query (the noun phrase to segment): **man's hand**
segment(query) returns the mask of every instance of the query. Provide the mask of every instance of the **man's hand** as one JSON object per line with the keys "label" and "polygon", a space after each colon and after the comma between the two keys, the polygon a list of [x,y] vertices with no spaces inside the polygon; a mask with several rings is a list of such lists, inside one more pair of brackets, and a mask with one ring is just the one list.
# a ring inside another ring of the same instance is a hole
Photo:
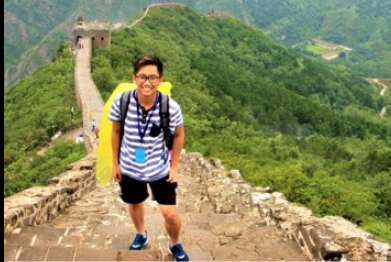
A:
{"label": "man's hand", "polygon": [[114,182],[121,182],[122,178],[120,166],[118,165],[114,165],[113,167],[112,174]]}
{"label": "man's hand", "polygon": [[168,177],[167,182],[171,183],[175,183],[178,182],[178,172],[176,167],[170,167],[169,178]]}

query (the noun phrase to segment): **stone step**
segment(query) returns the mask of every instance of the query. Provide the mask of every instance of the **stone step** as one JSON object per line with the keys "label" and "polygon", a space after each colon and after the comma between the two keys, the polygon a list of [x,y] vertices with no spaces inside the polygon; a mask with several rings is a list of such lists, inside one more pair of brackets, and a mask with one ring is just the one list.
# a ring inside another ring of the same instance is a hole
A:
{"label": "stone step", "polygon": [[270,227],[255,227],[249,228],[240,232],[240,235],[233,238],[221,237],[221,241],[225,241],[225,243],[221,242],[222,246],[214,248],[213,253],[213,257],[217,260],[226,260],[224,261],[236,260],[239,256],[243,260],[255,261],[256,260],[262,261],[277,260],[286,260],[307,261],[308,257],[304,255],[299,245],[295,241],[286,238],[281,235],[277,228],[269,226]]}
{"label": "stone step", "polygon": [[[41,226],[39,227],[26,227],[22,232],[15,234],[11,234],[4,242],[5,246],[41,247],[55,246],[79,248],[104,249],[126,250],[133,239],[135,234],[134,228],[117,226],[104,226],[93,229],[80,228],[60,229],[47,226]],[[203,239],[207,239],[208,246],[214,245],[218,243],[215,239],[215,236],[210,232],[210,228],[206,226],[192,225],[184,225],[182,232],[182,242],[192,244],[203,241]],[[159,224],[148,228],[150,240],[147,248],[151,249],[162,246],[167,248],[169,239],[163,224]]]}
{"label": "stone step", "polygon": [[[131,240],[130,236],[121,235],[106,239],[96,238],[89,239],[84,242],[80,237],[66,237],[62,239],[60,243],[56,243],[42,242],[35,242],[34,246],[30,245],[32,237],[29,236],[28,241],[24,241],[25,246],[19,246],[19,244],[5,245],[4,250],[4,254],[5,260],[14,261],[17,255],[19,261],[29,261],[33,260],[40,261],[44,261],[45,257],[55,260],[72,260],[76,253],[75,261],[89,261],[93,260],[98,261],[115,260],[119,259],[114,254],[121,255],[124,260],[131,260],[132,256],[136,260],[141,260],[140,256],[134,257],[134,253],[127,250]],[[213,234],[208,231],[198,231],[194,230],[189,233],[183,234],[183,244],[192,260],[203,261],[208,261],[212,260],[212,250],[218,244]],[[171,261],[172,259],[168,250],[168,237],[163,238],[151,237],[149,243],[143,251],[154,255],[143,260],[150,261],[160,260],[164,254],[164,261]],[[21,240],[27,235],[19,234]],[[163,255],[159,257],[155,254],[161,254]],[[102,258],[101,251],[105,254]],[[74,243],[78,243],[77,247]]]}
{"label": "stone step", "polygon": [[10,245],[4,246],[4,261],[162,261],[164,257],[164,261],[173,261],[172,257],[168,252],[164,252],[161,250],[153,250],[133,251],[125,250],[103,249],[76,248],[72,247],[51,246],[33,247],[21,247]]}

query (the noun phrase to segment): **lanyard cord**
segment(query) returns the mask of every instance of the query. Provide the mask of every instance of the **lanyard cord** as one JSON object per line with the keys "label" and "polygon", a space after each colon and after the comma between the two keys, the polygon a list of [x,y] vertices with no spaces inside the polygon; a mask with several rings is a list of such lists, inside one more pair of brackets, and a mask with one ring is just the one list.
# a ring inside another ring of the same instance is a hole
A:
{"label": "lanyard cord", "polygon": [[150,115],[148,112],[149,116],[143,131],[140,124],[140,105],[138,101],[139,100],[136,100],[137,104],[137,108],[138,122],[138,130],[141,141],[142,144],[147,130],[152,116],[157,106],[159,95],[158,93],[157,93],[154,105],[152,109],[152,113]]}

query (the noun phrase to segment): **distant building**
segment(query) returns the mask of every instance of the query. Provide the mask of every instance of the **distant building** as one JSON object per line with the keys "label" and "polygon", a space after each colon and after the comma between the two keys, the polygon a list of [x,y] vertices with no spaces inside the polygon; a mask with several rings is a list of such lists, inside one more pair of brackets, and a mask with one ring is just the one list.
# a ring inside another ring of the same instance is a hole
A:
{"label": "distant building", "polygon": [[323,41],[319,39],[313,39],[313,40],[315,44],[323,47],[328,48],[332,50],[336,50],[336,49],[340,48],[347,52],[349,52],[353,50],[354,49],[347,46],[335,44],[330,42]]}
{"label": "distant building", "polygon": [[353,48],[351,48],[347,46],[340,45],[339,47],[343,49],[344,51],[348,52],[353,51]]}
{"label": "distant building", "polygon": [[324,53],[323,55],[322,53],[322,58],[326,59],[327,60],[331,60],[335,59],[339,57],[339,54],[337,53]]}
{"label": "distant building", "polygon": [[97,46],[102,47],[109,47],[111,43],[111,39],[110,22],[108,21],[87,21],[82,19],[84,18],[79,17],[75,26],[72,31],[72,38],[71,40],[74,47],[79,47],[79,39],[86,37],[91,38],[92,44],[93,47]]}
{"label": "distant building", "polygon": [[215,18],[220,17],[218,18],[230,17],[232,16],[228,14],[223,12],[219,12],[215,11],[214,7],[213,9],[206,14],[205,15],[206,17]]}
{"label": "distant building", "polygon": [[334,50],[338,48],[338,45],[335,45],[335,44],[320,40],[321,39],[315,39],[313,40],[315,43],[316,44],[323,47],[330,48],[328,49]]}
{"label": "distant building", "polygon": [[285,40],[286,39],[286,35],[284,34],[283,34],[278,37],[276,38],[279,40]]}

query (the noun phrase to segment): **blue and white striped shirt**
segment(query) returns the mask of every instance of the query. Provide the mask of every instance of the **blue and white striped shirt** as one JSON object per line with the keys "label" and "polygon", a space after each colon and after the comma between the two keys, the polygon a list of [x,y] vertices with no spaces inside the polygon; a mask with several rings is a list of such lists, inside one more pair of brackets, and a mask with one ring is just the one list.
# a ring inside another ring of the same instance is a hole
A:
{"label": "blue and white striped shirt", "polygon": [[[147,120],[151,117],[144,137],[142,143],[139,132],[138,121],[143,132],[148,121],[144,125],[141,121],[142,111],[141,106],[137,107],[137,102],[134,95],[137,90],[131,92],[131,97],[125,122],[124,136],[122,141],[120,153],[120,165],[122,175],[128,176],[134,179],[145,182],[150,182],[158,180],[168,175],[170,166],[168,161],[164,161],[169,158],[169,152],[165,145],[164,137],[164,133],[162,129],[157,137],[152,137],[150,133],[152,126],[156,125],[160,127],[159,104],[158,102],[154,111],[152,107],[148,112]],[[180,106],[169,96],[169,115],[170,119],[169,128],[173,134],[176,127],[183,125],[183,120]],[[120,102],[122,94],[119,94],[115,99],[112,105],[108,118],[112,122],[120,122]],[[145,148],[145,163],[140,163],[135,161],[135,152],[137,147]],[[139,116],[136,110],[139,108]]]}

